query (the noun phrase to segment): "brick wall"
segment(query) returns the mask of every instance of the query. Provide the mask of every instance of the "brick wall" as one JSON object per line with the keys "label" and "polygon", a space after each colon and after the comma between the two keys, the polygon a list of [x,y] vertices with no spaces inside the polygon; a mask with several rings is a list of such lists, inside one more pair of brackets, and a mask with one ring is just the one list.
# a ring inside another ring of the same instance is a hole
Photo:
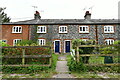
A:
{"label": "brick wall", "polygon": [[[7,40],[7,44],[12,45],[13,45],[13,40],[16,39],[27,39],[28,41],[29,37],[29,26],[27,25],[2,25],[2,40]],[[22,33],[12,33],[12,27],[15,26],[22,26]]]}

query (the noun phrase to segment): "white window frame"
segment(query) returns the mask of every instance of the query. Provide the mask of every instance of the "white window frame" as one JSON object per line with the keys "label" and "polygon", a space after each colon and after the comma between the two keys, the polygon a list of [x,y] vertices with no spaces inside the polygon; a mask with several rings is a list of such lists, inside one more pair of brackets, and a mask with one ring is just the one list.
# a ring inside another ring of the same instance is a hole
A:
{"label": "white window frame", "polygon": [[85,42],[89,40],[90,39],[81,39],[82,41],[86,41]]}
{"label": "white window frame", "polygon": [[22,26],[13,26],[12,29],[12,33],[22,33]]}
{"label": "white window frame", "polygon": [[38,39],[38,45],[42,45],[40,46],[46,45],[46,40],[44,39]]}
{"label": "white window frame", "polygon": [[[46,26],[38,26],[37,29],[37,33],[46,33],[46,28],[47,30]],[[41,29],[42,29],[42,30],[41,31]]]}
{"label": "white window frame", "polygon": [[59,26],[59,33],[67,33],[67,26]]}
{"label": "white window frame", "polygon": [[[79,33],[89,33],[89,26],[79,26]],[[80,29],[81,27],[82,29],[83,30]]]}
{"label": "white window frame", "polygon": [[17,46],[16,45],[18,41],[22,41],[22,39],[14,39],[13,42],[13,46]]}
{"label": "white window frame", "polygon": [[105,43],[106,45],[110,45],[114,43],[114,39],[105,39]]}
{"label": "white window frame", "polygon": [[3,39],[2,42],[7,43],[7,40]]}
{"label": "white window frame", "polygon": [[104,26],[104,33],[114,33],[114,26],[108,25],[106,26]]}

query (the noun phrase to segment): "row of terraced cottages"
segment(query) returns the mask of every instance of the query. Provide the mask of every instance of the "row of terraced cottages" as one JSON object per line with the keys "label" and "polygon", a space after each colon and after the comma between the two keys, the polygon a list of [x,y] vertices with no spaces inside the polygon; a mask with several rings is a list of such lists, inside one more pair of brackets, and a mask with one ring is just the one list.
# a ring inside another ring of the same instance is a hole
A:
{"label": "row of terraced cottages", "polygon": [[87,11],[84,17],[86,18],[84,19],[41,19],[41,17],[40,16],[35,14],[35,19],[23,21],[10,23],[3,23],[2,26],[2,41],[7,43],[7,44],[15,46],[18,41],[23,40],[34,40],[36,37],[37,34],[37,40],[39,44],[40,45],[44,45],[48,42],[52,43],[53,44],[53,48],[55,53],[66,53],[70,52],[71,46],[72,45],[71,41],[74,39],[82,39],[86,41],[87,40],[95,40],[97,44],[114,44],[112,43],[116,40],[120,40],[120,27],[118,21],[119,20],[113,19],[91,19],[91,14]]}

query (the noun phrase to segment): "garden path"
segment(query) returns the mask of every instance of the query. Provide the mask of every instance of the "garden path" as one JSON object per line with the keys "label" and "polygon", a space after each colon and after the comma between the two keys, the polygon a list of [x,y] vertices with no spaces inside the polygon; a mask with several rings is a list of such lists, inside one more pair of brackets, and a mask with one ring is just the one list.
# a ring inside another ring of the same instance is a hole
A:
{"label": "garden path", "polygon": [[56,67],[56,72],[57,70],[58,74],[53,76],[53,78],[75,78],[70,74],[68,73],[70,72],[67,65],[66,55],[60,55],[58,59]]}

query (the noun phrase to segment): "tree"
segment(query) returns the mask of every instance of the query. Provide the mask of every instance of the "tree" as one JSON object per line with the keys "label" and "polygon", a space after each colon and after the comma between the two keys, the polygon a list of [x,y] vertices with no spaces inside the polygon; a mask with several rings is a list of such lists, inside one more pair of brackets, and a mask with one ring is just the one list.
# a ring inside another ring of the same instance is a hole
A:
{"label": "tree", "polygon": [[11,18],[10,20],[10,17],[7,17],[7,14],[3,11],[7,8],[1,8],[0,6],[0,23],[10,22]]}

